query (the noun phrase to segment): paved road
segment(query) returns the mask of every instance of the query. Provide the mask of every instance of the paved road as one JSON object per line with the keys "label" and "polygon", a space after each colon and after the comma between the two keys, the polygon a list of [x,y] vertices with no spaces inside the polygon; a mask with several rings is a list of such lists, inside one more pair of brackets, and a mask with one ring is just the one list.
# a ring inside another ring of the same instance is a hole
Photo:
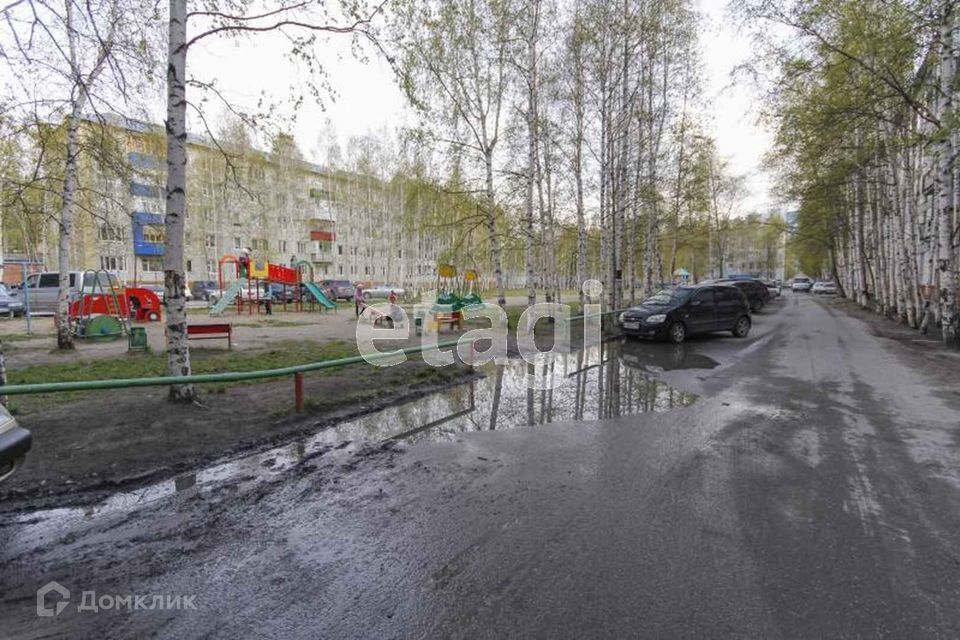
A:
{"label": "paved road", "polygon": [[[71,512],[26,516],[3,527],[0,615],[3,637],[199,637],[370,638],[393,637],[563,637],[956,638],[960,629],[960,382],[927,375],[856,321],[808,297],[786,295],[777,309],[759,316],[750,343],[724,338],[696,341],[691,347],[722,364],[717,368],[663,371],[665,380],[702,395],[698,403],[668,412],[464,436],[457,441],[411,447],[330,451],[263,479],[253,466],[244,477],[155,500],[144,506],[116,504],[84,519]],[[35,617],[35,589],[52,578],[71,589],[73,606],[81,593],[195,595],[196,611],[159,610],[79,612],[71,605],[57,618]]]}

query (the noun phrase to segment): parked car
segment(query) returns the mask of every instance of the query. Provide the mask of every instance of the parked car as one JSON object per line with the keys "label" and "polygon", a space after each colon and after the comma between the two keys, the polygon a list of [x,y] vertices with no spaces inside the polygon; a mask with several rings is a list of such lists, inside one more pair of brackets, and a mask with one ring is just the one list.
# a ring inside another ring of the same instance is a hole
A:
{"label": "parked car", "polygon": [[355,293],[355,286],[348,280],[335,280],[330,279],[321,281],[320,285],[325,291],[329,293],[331,298],[335,300],[340,299],[352,301]]}
{"label": "parked car", "polygon": [[[141,284],[138,288],[143,288],[151,291],[157,295],[162,303],[165,299],[165,285],[159,284]],[[184,297],[188,302],[194,299],[194,294],[191,287],[184,289]]]}
{"label": "parked car", "polygon": [[405,291],[402,287],[392,284],[382,284],[363,289],[363,296],[365,300],[380,298],[385,299],[389,297],[392,291],[400,300],[405,296]]}
{"label": "parked car", "polygon": [[279,283],[270,283],[268,286],[268,291],[274,302],[280,303],[284,302],[291,303],[295,301],[297,297],[297,289],[296,285],[291,285],[285,286]]}
{"label": "parked car", "polygon": [[792,292],[809,292],[812,286],[812,281],[809,277],[803,276],[795,276],[791,286]]}
{"label": "parked car", "polygon": [[[252,283],[240,291],[239,295],[243,297],[246,301],[251,302],[264,301],[268,299],[273,299],[270,290],[264,285],[258,286]],[[209,295],[208,301],[211,306],[216,304],[223,294],[218,291]]]}
{"label": "parked car", "polygon": [[209,280],[202,280],[200,281],[195,281],[191,284],[190,289],[193,297],[200,300],[208,301],[211,295],[220,294],[220,289],[217,281]]}
{"label": "parked car", "polygon": [[4,314],[13,317],[23,314],[23,301],[17,297],[17,291],[8,291],[4,285],[0,284],[0,314]]}
{"label": "parked car", "polygon": [[831,281],[818,281],[812,285],[811,292],[814,294],[837,294],[837,289],[835,283]]}
{"label": "parked car", "polygon": [[725,284],[734,286],[741,290],[747,297],[752,313],[759,313],[764,307],[770,299],[770,293],[767,287],[761,281],[754,279],[739,279],[735,280],[720,280],[715,283],[720,284]]}
{"label": "parked car", "polygon": [[10,477],[22,464],[28,451],[31,449],[32,437],[29,431],[21,427],[4,406],[0,404],[0,483]]}
{"label": "parked car", "polygon": [[770,297],[773,298],[780,297],[782,290],[781,284],[777,281],[764,281],[763,283],[767,288],[770,294]]}
{"label": "parked car", "polygon": [[[25,307],[29,307],[31,314],[52,314],[56,312],[60,278],[59,272],[41,272],[27,276],[26,287],[27,291],[20,290],[21,300]],[[89,293],[94,287],[93,273],[77,271],[69,272],[69,291],[68,296],[71,302],[78,298],[81,287]],[[104,291],[109,291],[111,285],[117,289],[122,288],[122,284],[117,276],[113,274],[107,274],[107,278],[100,276],[100,284]]]}
{"label": "parked car", "polygon": [[750,305],[744,293],[736,287],[723,284],[680,286],[673,289],[661,291],[637,306],[622,313],[619,319],[622,330],[627,336],[669,340],[674,343],[682,343],[689,335],[717,331],[731,331],[735,337],[745,337],[751,328]]}

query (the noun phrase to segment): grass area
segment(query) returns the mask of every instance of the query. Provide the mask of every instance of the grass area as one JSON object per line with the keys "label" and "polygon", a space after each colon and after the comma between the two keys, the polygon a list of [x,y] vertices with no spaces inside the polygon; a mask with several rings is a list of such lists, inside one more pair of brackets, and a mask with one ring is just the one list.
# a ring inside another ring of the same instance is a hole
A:
{"label": "grass area", "polygon": [[[235,371],[247,371],[277,368],[358,355],[356,345],[343,341],[318,342],[304,341],[282,341],[262,350],[241,352],[217,349],[191,348],[191,363],[195,374]],[[25,384],[121,378],[149,377],[166,375],[166,356],[162,354],[127,354],[113,359],[98,359],[92,361],[36,365],[8,371],[9,384]]]}
{"label": "grass area", "polygon": [[52,333],[34,333],[30,334],[22,333],[12,334],[0,335],[0,342],[7,343],[19,342],[43,339],[55,337],[56,334]]}

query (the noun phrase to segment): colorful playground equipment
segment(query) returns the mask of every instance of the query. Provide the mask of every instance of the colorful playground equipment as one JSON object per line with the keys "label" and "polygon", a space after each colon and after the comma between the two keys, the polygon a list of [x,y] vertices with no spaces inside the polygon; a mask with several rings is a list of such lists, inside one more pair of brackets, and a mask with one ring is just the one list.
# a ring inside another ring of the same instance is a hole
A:
{"label": "colorful playground equipment", "polygon": [[70,323],[76,338],[94,341],[104,341],[113,340],[129,333],[130,303],[127,292],[116,276],[103,270],[87,270],[83,274],[78,297],[70,306]]}
{"label": "colorful playground equipment", "polygon": [[462,310],[466,307],[483,304],[478,289],[479,276],[475,270],[466,270],[462,278],[457,278],[457,270],[454,265],[440,264],[437,270],[437,296],[435,304],[431,307],[428,314],[420,312],[415,318],[415,324],[417,335],[421,333],[425,322],[430,331],[438,331],[445,324],[462,328]]}
{"label": "colorful playground equipment", "polygon": [[[270,294],[262,295],[264,284],[281,284],[284,289],[282,303],[285,310],[287,303],[286,287],[292,287],[294,304],[297,310],[302,310],[305,301],[312,305],[314,301],[327,310],[336,309],[336,305],[327,297],[320,287],[313,282],[313,267],[309,262],[302,260],[294,262],[292,266],[285,266],[251,259],[246,255],[239,257],[228,253],[218,261],[218,283],[222,293],[210,310],[210,316],[219,316],[232,304],[236,303],[238,313],[242,313],[245,305],[251,314],[254,308],[258,309],[273,302]],[[235,275],[232,283],[225,287],[226,282],[225,275]],[[233,266],[232,273],[225,273],[225,266]]]}

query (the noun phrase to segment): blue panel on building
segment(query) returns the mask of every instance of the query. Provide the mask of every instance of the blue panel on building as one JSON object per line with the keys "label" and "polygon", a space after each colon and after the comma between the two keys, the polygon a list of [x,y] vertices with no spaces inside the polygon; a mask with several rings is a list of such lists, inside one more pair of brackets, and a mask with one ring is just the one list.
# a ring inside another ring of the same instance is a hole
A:
{"label": "blue panel on building", "polygon": [[163,225],[164,221],[163,216],[159,214],[140,212],[134,212],[132,217],[133,223],[133,234],[134,254],[140,256],[160,256],[164,255],[164,247],[163,243],[148,242],[144,238],[144,226],[156,226]]}
{"label": "blue panel on building", "polygon": [[130,152],[128,155],[128,160],[132,166],[141,169],[146,169],[151,170],[160,168],[161,164],[160,159],[152,155],[134,152]]}
{"label": "blue panel on building", "polygon": [[130,187],[130,194],[136,196],[154,198],[159,198],[159,189],[154,186],[136,182],[131,180]]}

